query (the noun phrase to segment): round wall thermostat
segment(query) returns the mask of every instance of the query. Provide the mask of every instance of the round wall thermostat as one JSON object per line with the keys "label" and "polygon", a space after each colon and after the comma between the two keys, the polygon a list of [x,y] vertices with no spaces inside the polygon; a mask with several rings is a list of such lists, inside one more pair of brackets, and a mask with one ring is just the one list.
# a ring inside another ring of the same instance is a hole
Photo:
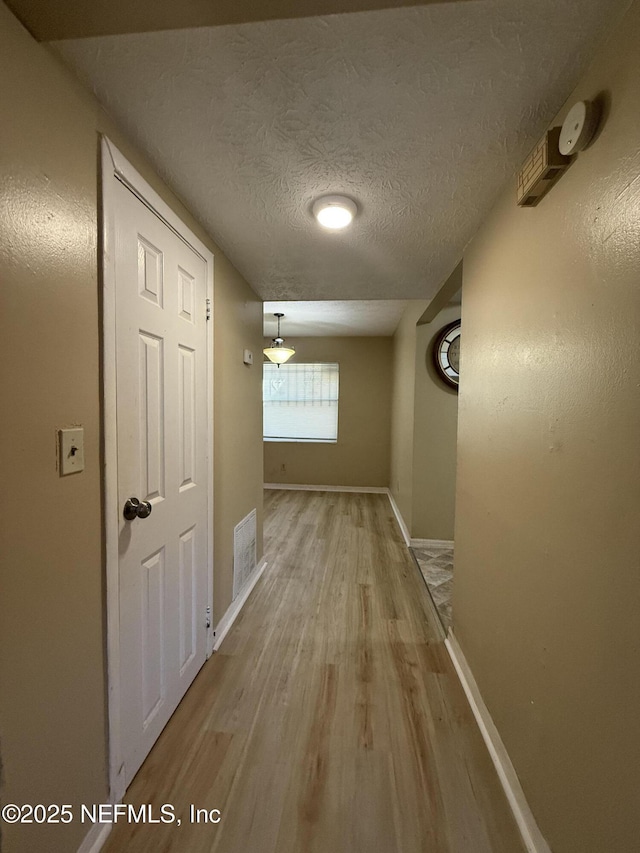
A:
{"label": "round wall thermostat", "polygon": [[592,102],[586,101],[579,101],[570,110],[562,126],[559,142],[560,153],[564,155],[571,155],[583,150],[592,139],[598,124],[598,111]]}

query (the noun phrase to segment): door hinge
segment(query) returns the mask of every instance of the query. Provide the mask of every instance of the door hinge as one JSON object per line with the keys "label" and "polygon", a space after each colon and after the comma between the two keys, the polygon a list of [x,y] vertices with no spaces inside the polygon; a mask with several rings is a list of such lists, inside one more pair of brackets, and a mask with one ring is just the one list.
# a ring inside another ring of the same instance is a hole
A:
{"label": "door hinge", "polygon": [[210,606],[206,606],[206,628],[209,629],[211,628],[211,610]]}
{"label": "door hinge", "polygon": [[206,302],[206,319],[208,322],[211,318],[211,299],[207,297]]}

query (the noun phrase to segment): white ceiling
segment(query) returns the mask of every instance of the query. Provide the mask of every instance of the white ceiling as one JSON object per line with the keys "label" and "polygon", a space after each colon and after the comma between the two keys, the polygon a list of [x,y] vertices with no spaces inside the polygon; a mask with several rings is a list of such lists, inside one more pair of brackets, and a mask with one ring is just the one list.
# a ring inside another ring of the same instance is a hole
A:
{"label": "white ceiling", "polygon": [[[155,168],[198,217],[261,297],[272,300],[406,299],[431,297],[448,275],[496,197],[574,86],[594,47],[630,0],[474,0],[404,9],[56,42],[55,47],[90,85],[126,132],[148,155]],[[343,192],[356,198],[361,210],[351,229],[332,234],[316,226],[309,208],[319,194]]]}
{"label": "white ceiling", "polygon": [[263,306],[264,314],[264,335],[269,338],[275,337],[277,330],[277,321],[273,315],[278,311],[285,315],[281,322],[281,334],[286,340],[290,337],[327,336],[393,336],[404,310],[409,303],[405,300],[370,300],[368,301],[313,301],[291,302],[265,302]]}

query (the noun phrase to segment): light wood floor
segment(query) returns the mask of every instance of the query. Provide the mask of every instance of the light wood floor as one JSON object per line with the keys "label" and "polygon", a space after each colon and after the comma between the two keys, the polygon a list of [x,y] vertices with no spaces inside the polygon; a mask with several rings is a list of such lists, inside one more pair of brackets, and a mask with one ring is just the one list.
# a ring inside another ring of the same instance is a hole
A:
{"label": "light wood floor", "polygon": [[[217,655],[207,662],[130,787],[127,803],[174,804],[182,826],[116,825],[105,848],[109,853],[158,851],[188,853],[522,853],[523,849],[500,785],[443,644],[440,625],[431,607],[425,585],[399,534],[386,496],[292,491],[266,491],[265,550],[269,565]],[[189,804],[223,813],[218,826],[189,824]]]}

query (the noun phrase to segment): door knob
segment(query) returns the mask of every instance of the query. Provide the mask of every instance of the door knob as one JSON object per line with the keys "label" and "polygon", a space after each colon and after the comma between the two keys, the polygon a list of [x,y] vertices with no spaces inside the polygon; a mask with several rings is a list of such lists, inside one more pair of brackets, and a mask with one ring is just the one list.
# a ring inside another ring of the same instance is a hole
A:
{"label": "door knob", "polygon": [[136,518],[145,519],[151,514],[153,508],[150,502],[146,501],[140,501],[137,497],[132,497],[125,502],[123,513],[125,519],[129,521],[135,520]]}

